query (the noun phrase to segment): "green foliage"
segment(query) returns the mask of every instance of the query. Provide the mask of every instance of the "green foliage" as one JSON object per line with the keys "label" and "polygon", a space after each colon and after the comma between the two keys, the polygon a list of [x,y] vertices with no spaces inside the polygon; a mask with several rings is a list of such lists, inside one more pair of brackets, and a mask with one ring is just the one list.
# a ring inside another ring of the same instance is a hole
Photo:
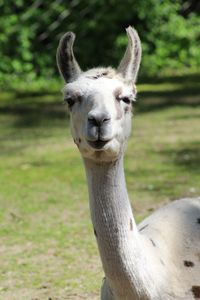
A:
{"label": "green foliage", "polygon": [[198,45],[200,18],[198,14],[198,1],[192,0],[129,0],[125,1],[117,0],[86,0],[62,1],[58,0],[52,1],[37,0],[29,2],[22,0],[0,1],[0,79],[1,85],[10,78],[16,80],[19,76],[31,80],[41,76],[49,79],[56,74],[55,54],[59,39],[63,33],[70,30],[76,32],[78,37],[75,46],[75,50],[81,65],[85,68],[99,65],[117,65],[123,54],[127,41],[124,28],[131,24],[138,30],[143,46],[143,54],[142,73],[146,75],[162,73],[167,71],[179,73],[189,68],[196,70],[200,62],[200,54]]}

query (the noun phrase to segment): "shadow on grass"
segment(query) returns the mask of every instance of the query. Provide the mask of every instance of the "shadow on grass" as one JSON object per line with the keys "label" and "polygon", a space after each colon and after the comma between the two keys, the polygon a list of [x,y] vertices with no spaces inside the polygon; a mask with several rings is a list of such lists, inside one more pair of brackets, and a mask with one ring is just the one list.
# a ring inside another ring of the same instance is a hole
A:
{"label": "shadow on grass", "polygon": [[194,172],[199,174],[200,176],[200,141],[197,141],[190,144],[186,144],[182,145],[178,150],[177,148],[168,150],[164,150],[160,153],[163,155],[167,158],[168,161],[176,165],[182,169],[183,170],[190,172]]}
{"label": "shadow on grass", "polygon": [[31,144],[38,143],[40,139],[52,137],[57,135],[68,127],[69,123],[69,115],[67,112],[67,107],[62,104],[62,98],[57,95],[57,97],[53,97],[50,95],[42,97],[26,98],[14,98],[13,95],[7,99],[0,99],[0,142],[1,156],[16,155],[16,153],[23,155],[23,151]]}
{"label": "shadow on grass", "polygon": [[177,76],[173,76],[155,77],[157,76],[145,77],[143,76],[139,81],[139,82],[144,84],[145,83],[149,84],[149,83],[153,84],[160,83],[179,83],[184,85],[186,84],[190,85],[191,83],[192,85],[195,84],[199,85],[200,81],[200,73],[197,73],[193,74],[183,75]]}
{"label": "shadow on grass", "polygon": [[[163,158],[164,158],[163,167],[163,171],[161,171],[156,165],[151,168],[144,166],[146,165],[141,165],[140,168],[134,170],[126,165],[126,174],[128,179],[127,182],[129,186],[129,190],[134,193],[134,189],[138,189],[142,192],[146,192],[154,198],[154,196],[159,196],[167,197],[172,200],[177,199],[182,193],[182,197],[189,196],[194,196],[193,192],[198,195],[199,193],[198,179],[200,178],[200,141],[194,141],[196,142],[182,144],[177,147],[161,151],[157,154]],[[132,180],[132,178],[136,178],[135,184]],[[194,185],[194,191],[191,189],[193,183]],[[179,187],[183,187],[183,189],[179,191]]]}
{"label": "shadow on grass", "polygon": [[[147,80],[143,79],[142,82],[147,84],[147,90],[138,93],[137,100],[136,109],[141,112],[145,112],[154,111],[167,108],[173,106],[190,106],[194,107],[200,105],[200,74],[196,74],[190,75],[172,77],[156,78],[148,78]],[[163,83],[167,85],[167,89],[163,85],[163,90],[160,90],[160,86],[157,90],[156,88],[156,84],[161,84]],[[150,84],[154,84],[151,88]]]}
{"label": "shadow on grass", "polygon": [[195,119],[200,120],[200,112],[196,112],[192,113],[190,111],[190,114],[183,114],[179,116],[174,116],[168,119],[175,120],[173,119],[178,120],[191,120],[189,119],[193,120]]}
{"label": "shadow on grass", "polygon": [[67,112],[67,107],[62,104],[61,98],[55,97],[56,98],[52,103],[52,100],[49,100],[48,96],[45,96],[45,99],[39,98],[25,98],[15,101],[15,99],[0,104],[0,116],[8,116],[11,121],[11,125],[15,128],[23,128],[38,127],[48,125],[48,127],[59,125],[65,120],[68,122],[69,118],[69,114]]}
{"label": "shadow on grass", "polygon": [[169,108],[169,107],[178,106],[192,107],[196,107],[200,105],[200,96],[196,97],[192,96],[184,97],[176,96],[178,97],[166,97],[163,93],[163,97],[150,97],[142,95],[139,95],[137,100],[137,104],[135,106],[136,111],[143,113],[156,111]]}
{"label": "shadow on grass", "polygon": [[156,111],[161,109],[165,109],[169,107],[178,106],[185,106],[192,107],[199,106],[200,104],[200,89],[194,92],[194,90],[188,91],[164,91],[156,91],[142,92],[138,94],[136,106],[136,110],[140,112],[145,112]]}

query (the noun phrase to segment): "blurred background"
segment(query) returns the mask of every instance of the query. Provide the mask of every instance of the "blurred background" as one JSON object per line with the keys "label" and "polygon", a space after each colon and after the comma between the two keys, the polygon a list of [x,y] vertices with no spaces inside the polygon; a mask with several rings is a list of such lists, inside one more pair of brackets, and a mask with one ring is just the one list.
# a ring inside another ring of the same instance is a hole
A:
{"label": "blurred background", "polygon": [[199,38],[199,29],[200,23],[199,19],[200,5],[199,0],[162,0],[158,1],[152,0],[141,1],[126,0],[128,1],[112,0],[108,1],[100,0],[45,1],[41,0],[29,1],[18,0],[14,1],[0,1],[1,30],[0,37],[1,46],[0,57],[0,80],[8,85],[10,81],[47,79],[51,79],[58,74],[55,63],[55,53],[60,37],[67,31],[75,31],[78,37],[76,42],[75,49],[81,65],[85,68],[101,65],[117,65],[126,45],[125,27],[132,25],[138,30],[143,46],[143,57],[141,75],[146,76],[153,74],[159,76],[167,74],[186,74],[197,71],[200,63]]}
{"label": "blurred background", "polygon": [[200,2],[196,0],[81,0],[64,1],[24,0],[6,1],[0,0],[0,208],[0,298],[7,300],[87,299],[92,300],[99,299],[99,291],[103,274],[90,219],[87,196],[87,187],[81,159],[70,136],[68,111],[62,100],[61,90],[63,83],[58,74],[55,59],[56,50],[60,37],[67,31],[74,31],[77,36],[74,49],[77,58],[83,70],[100,65],[116,67],[123,55],[127,44],[125,29],[129,24],[136,28],[142,41],[143,55],[138,81],[138,95],[134,110],[134,129],[129,144],[125,161],[127,183],[136,218],[139,222],[156,208],[177,198],[200,195],[200,49]]}

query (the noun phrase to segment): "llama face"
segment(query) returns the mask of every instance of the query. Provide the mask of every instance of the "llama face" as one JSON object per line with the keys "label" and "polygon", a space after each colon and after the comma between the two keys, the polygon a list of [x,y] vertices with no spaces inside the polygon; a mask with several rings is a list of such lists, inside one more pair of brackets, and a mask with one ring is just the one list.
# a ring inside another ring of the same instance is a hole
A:
{"label": "llama face", "polygon": [[116,159],[123,150],[131,130],[131,118],[132,104],[135,99],[136,89],[130,82],[126,83],[123,79],[116,75],[114,70],[109,68],[110,69],[93,69],[81,74],[78,79],[73,82],[66,85],[63,90],[64,98],[68,104],[70,113],[70,120],[72,136],[81,153],[84,157],[92,159],[96,161],[111,161]]}
{"label": "llama face", "polygon": [[124,55],[116,71],[110,68],[102,68],[92,69],[86,72],[82,72],[76,59],[73,52],[73,46],[76,35],[72,32],[67,32],[61,39],[57,51],[57,63],[60,73],[67,84],[64,89],[64,98],[69,106],[71,118],[71,129],[72,135],[83,157],[92,159],[98,162],[102,162],[113,161],[121,154],[123,150],[131,130],[131,111],[132,103],[135,98],[136,90],[134,84],[136,80],[139,68],[141,57],[141,45],[139,37],[136,31],[129,26],[126,30],[128,38],[128,44]]}

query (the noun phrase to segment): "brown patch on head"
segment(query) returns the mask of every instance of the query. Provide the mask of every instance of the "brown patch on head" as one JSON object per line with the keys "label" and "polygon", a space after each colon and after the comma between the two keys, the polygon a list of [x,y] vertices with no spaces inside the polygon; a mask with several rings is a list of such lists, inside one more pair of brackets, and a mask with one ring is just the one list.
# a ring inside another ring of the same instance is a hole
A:
{"label": "brown patch on head", "polygon": [[116,74],[115,70],[111,68],[93,68],[95,69],[91,69],[86,72],[85,71],[86,77],[86,78],[93,79],[98,79],[102,77],[106,77],[112,79]]}
{"label": "brown patch on head", "polygon": [[192,289],[191,290],[193,294],[195,299],[200,299],[200,286],[192,286]]}
{"label": "brown patch on head", "polygon": [[130,221],[130,231],[133,231],[133,222],[131,218]]}
{"label": "brown patch on head", "polygon": [[184,264],[184,266],[189,267],[194,267],[194,263],[191,261],[186,261],[185,259]]}
{"label": "brown patch on head", "polygon": [[102,72],[102,76],[104,76],[111,79],[115,77],[116,75],[116,71],[112,68],[107,68]]}

